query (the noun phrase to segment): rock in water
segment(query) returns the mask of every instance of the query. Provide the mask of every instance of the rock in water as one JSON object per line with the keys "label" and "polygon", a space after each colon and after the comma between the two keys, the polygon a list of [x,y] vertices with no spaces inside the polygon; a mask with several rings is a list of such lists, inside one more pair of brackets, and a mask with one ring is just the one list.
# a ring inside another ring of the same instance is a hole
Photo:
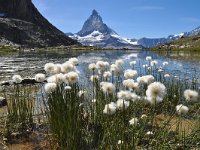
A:
{"label": "rock in water", "polygon": [[27,47],[42,47],[55,46],[66,45],[64,46],[78,44],[77,41],[72,39],[68,37],[54,26],[46,19],[41,15],[37,9],[33,4],[31,0],[0,0],[0,39],[5,39],[14,43],[17,44]]}
{"label": "rock in water", "polygon": [[1,97],[0,98],[0,108],[7,105],[7,102],[5,98]]}

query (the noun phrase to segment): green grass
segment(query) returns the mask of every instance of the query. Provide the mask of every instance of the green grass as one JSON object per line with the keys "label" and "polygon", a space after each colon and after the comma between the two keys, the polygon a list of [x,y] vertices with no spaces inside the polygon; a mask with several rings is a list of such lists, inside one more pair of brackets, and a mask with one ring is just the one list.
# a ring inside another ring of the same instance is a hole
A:
{"label": "green grass", "polygon": [[[153,50],[157,51],[161,50],[165,50],[180,51],[178,50],[185,51],[200,51],[200,35],[195,35],[197,36],[188,37],[184,37],[180,39],[164,44],[162,44],[156,47],[150,49]],[[190,47],[181,48],[181,46],[185,46],[183,45],[187,45]],[[170,47],[170,45],[175,45],[178,47]],[[167,48],[162,47],[164,46]]]}
{"label": "green grass", "polygon": [[5,46],[0,46],[0,55],[7,55],[12,54],[17,52],[18,50],[11,47]]}
{"label": "green grass", "polygon": [[[117,93],[122,90],[129,90],[122,85],[124,79],[124,75],[114,75],[114,73],[110,79],[105,79],[102,74],[98,74],[99,78],[93,82],[88,79],[87,87],[78,83],[70,84],[72,90],[64,91],[65,83],[57,84],[56,90],[48,94],[43,91],[43,83],[41,83],[41,95],[44,110],[42,114],[44,117],[47,116],[45,126],[47,125],[49,141],[52,149],[59,149],[63,150],[68,149],[72,150],[81,149],[96,149],[100,150],[111,149],[119,149],[123,150],[138,149],[195,149],[199,149],[200,131],[200,96],[197,102],[187,102],[183,94],[186,89],[191,89],[200,92],[198,80],[194,82],[185,79],[181,80],[173,76],[173,74],[168,78],[163,77],[167,73],[164,68],[162,72],[159,72],[157,66],[150,67],[150,72],[146,68],[144,73],[139,76],[153,74],[156,81],[164,84],[166,88],[166,94],[162,102],[153,105],[147,102],[145,98],[148,85],[140,84],[139,88],[129,91],[136,94],[141,97],[134,101],[128,100],[130,104],[126,110],[124,104],[122,109],[117,109],[116,112],[110,115],[104,113],[105,105],[111,102],[117,103]],[[19,86],[15,86],[10,103],[8,106],[8,121],[11,125],[5,127],[7,129],[18,124],[23,125],[23,129],[28,129],[25,127],[32,123],[32,110],[35,110],[35,105],[28,106],[33,103],[28,103],[30,92],[24,89],[23,85],[19,90]],[[103,92],[100,83],[104,81],[112,82],[116,88],[113,92],[109,93]],[[178,115],[176,111],[176,106],[179,104],[183,104],[189,107],[189,113]],[[138,123],[132,126],[129,122],[133,118],[138,118]],[[87,77],[93,75],[97,75],[97,71],[88,71]],[[84,90],[88,92],[80,96],[78,94],[80,90]],[[22,132],[19,127],[11,132]],[[145,118],[141,117],[144,113],[147,117]],[[92,102],[92,99],[96,99],[96,103]],[[141,65],[139,69],[145,69]],[[118,143],[121,139],[122,143]]]}

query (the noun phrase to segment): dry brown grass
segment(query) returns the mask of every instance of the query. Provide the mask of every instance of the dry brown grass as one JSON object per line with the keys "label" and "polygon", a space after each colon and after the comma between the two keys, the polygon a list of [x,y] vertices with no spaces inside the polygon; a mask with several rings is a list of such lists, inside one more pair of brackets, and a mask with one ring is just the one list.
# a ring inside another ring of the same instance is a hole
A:
{"label": "dry brown grass", "polygon": [[178,123],[180,127],[179,130],[181,132],[185,132],[186,135],[191,133],[194,128],[195,128],[196,122],[197,121],[189,119],[183,118],[179,118],[176,116],[170,116],[162,114],[158,115],[157,114],[155,121],[156,126],[160,126],[167,123],[167,127],[169,128],[169,131],[176,131],[178,125]]}

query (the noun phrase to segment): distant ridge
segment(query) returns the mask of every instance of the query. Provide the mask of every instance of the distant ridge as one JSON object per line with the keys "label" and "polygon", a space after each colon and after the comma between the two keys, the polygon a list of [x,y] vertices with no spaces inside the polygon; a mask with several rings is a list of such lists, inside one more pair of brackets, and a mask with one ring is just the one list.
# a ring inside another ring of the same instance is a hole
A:
{"label": "distant ridge", "polygon": [[158,46],[158,45],[174,41],[180,39],[184,37],[189,37],[194,36],[200,34],[200,26],[188,32],[183,32],[179,34],[173,35],[169,35],[168,37],[164,38],[142,38],[138,40],[138,44],[140,44],[144,47],[150,48],[153,47]]}

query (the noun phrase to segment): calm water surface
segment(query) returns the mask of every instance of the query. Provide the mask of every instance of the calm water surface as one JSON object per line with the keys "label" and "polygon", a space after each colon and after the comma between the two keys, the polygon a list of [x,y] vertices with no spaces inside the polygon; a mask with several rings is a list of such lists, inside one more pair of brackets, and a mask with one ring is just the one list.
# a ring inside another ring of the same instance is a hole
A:
{"label": "calm water surface", "polygon": [[[14,74],[19,74],[23,77],[34,77],[34,74],[41,72],[43,72],[43,66],[48,62],[59,63],[63,63],[69,59],[67,58],[73,57],[77,57],[79,60],[79,64],[78,68],[82,75],[86,70],[88,64],[99,60],[103,60],[107,61],[111,63],[118,59],[122,59],[125,61],[124,68],[129,68],[129,62],[134,60],[138,61],[137,62],[136,68],[142,67],[143,64],[147,63],[146,59],[145,61],[146,56],[150,56],[159,62],[159,66],[162,66],[162,61],[168,61],[169,65],[165,69],[170,73],[174,75],[181,76],[195,77],[200,78],[200,59],[193,59],[192,57],[186,60],[180,59],[175,59],[161,55],[157,54],[153,52],[142,50],[143,51],[133,50],[117,50],[113,51],[109,50],[105,51],[85,52],[75,52],[77,53],[71,52],[44,52],[40,53],[36,52],[30,52],[14,54],[9,56],[0,56],[0,81],[10,80]],[[185,54],[180,54],[183,55]]]}

